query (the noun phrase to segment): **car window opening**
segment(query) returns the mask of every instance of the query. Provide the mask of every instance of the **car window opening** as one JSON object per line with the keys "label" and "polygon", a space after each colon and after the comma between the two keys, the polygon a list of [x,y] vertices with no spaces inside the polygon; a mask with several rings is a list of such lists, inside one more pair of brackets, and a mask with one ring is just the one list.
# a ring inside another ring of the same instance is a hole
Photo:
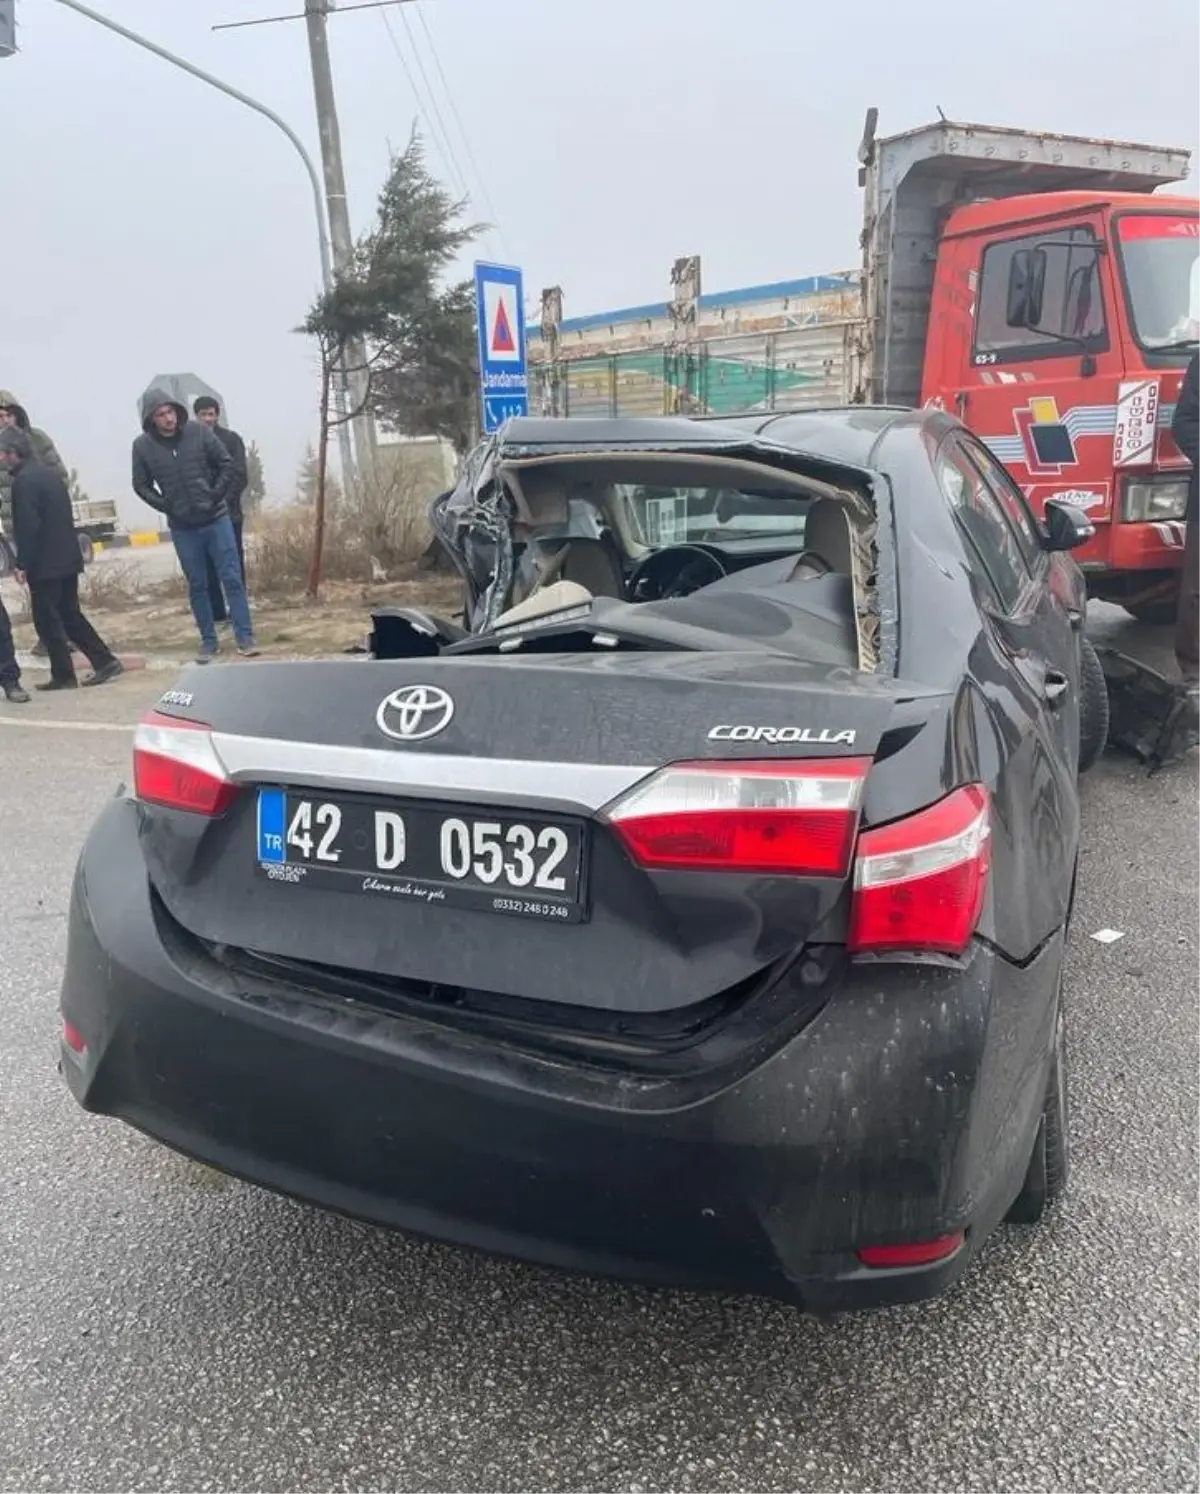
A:
{"label": "car window opening", "polygon": [[434,519],[439,528],[452,527],[468,588],[467,637],[450,641],[445,652],[485,653],[778,648],[792,656],[869,671],[878,667],[873,506],[864,494],[819,478],[736,458],[672,452],[558,454],[501,462],[467,502],[462,483]]}

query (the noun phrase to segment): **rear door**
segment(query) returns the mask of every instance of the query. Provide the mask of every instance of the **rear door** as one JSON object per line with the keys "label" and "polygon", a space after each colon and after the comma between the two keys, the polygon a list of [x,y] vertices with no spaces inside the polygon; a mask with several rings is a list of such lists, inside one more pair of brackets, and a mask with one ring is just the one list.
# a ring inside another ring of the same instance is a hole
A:
{"label": "rear door", "polygon": [[977,581],[989,648],[972,656],[971,667],[985,693],[1007,690],[1017,695],[1021,710],[1006,714],[1028,724],[1020,739],[1005,743],[1004,783],[1000,787],[1011,816],[1025,820],[1021,837],[1031,886],[1044,885],[1049,904],[1057,902],[1070,886],[1078,831],[1077,774],[1079,734],[1078,647],[1069,609],[1049,583],[1049,568],[1032,529],[1013,525],[983,472],[984,455],[967,435],[950,434],[936,456],[937,477],[966,542],[969,564]]}
{"label": "rear door", "polygon": [[[958,443],[981,475],[1009,527],[1034,587],[1027,601],[1038,636],[1037,650],[1044,656],[1048,668],[1056,669],[1071,680],[1076,708],[1080,665],[1079,639],[1086,617],[1086,599],[1079,571],[1072,560],[1050,554],[1042,546],[1038,526],[1029,503],[1013,479],[981,442],[963,433]],[[1069,711],[1056,713],[1056,721],[1065,733],[1062,744],[1070,762],[1075,748],[1069,729],[1078,727],[1077,719]]]}

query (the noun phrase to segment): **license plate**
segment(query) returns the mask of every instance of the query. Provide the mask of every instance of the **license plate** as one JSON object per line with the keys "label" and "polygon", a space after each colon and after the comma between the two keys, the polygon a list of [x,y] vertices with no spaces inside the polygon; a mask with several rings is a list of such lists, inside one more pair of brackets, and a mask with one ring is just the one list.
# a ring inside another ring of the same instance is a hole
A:
{"label": "license plate", "polygon": [[263,873],[275,882],[312,885],[399,900],[461,907],[562,922],[579,922],[583,916],[584,827],[578,823],[528,816],[311,794],[275,788],[259,789],[257,811],[257,860]]}

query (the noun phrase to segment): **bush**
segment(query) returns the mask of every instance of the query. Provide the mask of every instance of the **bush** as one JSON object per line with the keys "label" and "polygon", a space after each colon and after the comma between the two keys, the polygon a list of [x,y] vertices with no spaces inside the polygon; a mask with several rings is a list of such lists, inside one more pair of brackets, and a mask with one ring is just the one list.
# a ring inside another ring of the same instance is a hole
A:
{"label": "bush", "polygon": [[[377,582],[412,569],[429,545],[428,506],[434,495],[416,463],[391,458],[372,479],[357,484],[327,510],[322,575],[325,581]],[[283,508],[261,510],[253,519],[252,537],[248,537],[247,554],[251,590],[257,595],[294,594],[304,589],[311,555],[314,516],[311,505],[296,503]]]}

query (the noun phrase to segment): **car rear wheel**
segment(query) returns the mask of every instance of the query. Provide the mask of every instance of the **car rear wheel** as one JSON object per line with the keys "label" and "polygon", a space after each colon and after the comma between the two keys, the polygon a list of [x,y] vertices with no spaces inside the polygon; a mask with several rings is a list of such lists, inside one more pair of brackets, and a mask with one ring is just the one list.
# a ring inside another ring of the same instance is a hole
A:
{"label": "car rear wheel", "polygon": [[1106,745],[1110,721],[1107,685],[1096,649],[1086,637],[1080,638],[1080,741],[1078,769],[1081,774],[1095,765]]}
{"label": "car rear wheel", "polygon": [[1055,1034],[1054,1049],[1043,1110],[1030,1162],[1022,1188],[1006,1217],[1008,1222],[1030,1224],[1039,1222],[1065,1189],[1070,1172],[1067,1083],[1065,1045],[1065,1019],[1060,995]]}

